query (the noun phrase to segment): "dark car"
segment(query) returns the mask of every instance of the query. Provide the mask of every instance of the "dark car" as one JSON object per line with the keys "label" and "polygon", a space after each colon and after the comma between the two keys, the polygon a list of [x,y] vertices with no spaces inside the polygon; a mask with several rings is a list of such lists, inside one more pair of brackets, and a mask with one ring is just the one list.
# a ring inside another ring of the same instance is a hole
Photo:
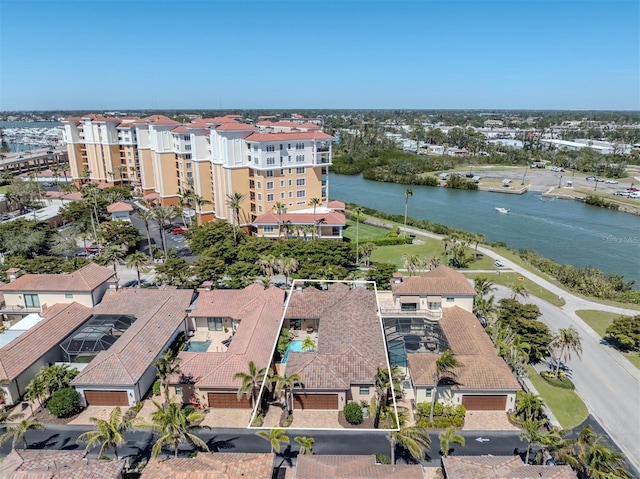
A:
{"label": "dark car", "polygon": [[46,153],[49,154],[51,154],[55,152],[52,150],[47,150]]}

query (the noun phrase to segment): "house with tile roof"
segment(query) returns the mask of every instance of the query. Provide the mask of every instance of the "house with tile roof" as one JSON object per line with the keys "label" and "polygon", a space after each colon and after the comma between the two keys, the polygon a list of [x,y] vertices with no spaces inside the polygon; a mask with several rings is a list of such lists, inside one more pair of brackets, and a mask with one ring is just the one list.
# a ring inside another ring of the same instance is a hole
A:
{"label": "house with tile roof", "polygon": [[107,206],[107,212],[111,214],[112,218],[110,219],[115,220],[130,221],[130,213],[134,210],[133,206],[128,203],[122,202],[117,202]]}
{"label": "house with tile roof", "polygon": [[518,455],[513,456],[452,456],[442,457],[443,468],[446,479],[577,479],[578,477],[569,465],[562,466],[528,465],[524,464]]}
{"label": "house with tile roof", "polygon": [[389,368],[383,329],[381,324],[375,290],[369,290],[370,282],[325,282],[326,289],[319,289],[297,279],[285,311],[283,327],[294,330],[309,328],[317,332],[316,351],[303,351],[292,349],[286,355],[286,362],[280,365],[286,375],[299,374],[303,381],[293,389],[293,409],[326,409],[341,410],[348,401],[370,401],[375,394],[374,377],[378,368]]}
{"label": "house with tile roof", "polygon": [[274,454],[266,453],[233,453],[220,452],[216,453],[200,453],[194,458],[155,458],[150,460],[141,474],[140,479],[165,479],[170,477],[176,479],[272,479],[274,471]]}
{"label": "house with tile roof", "polygon": [[[274,286],[265,290],[262,285],[252,284],[241,290],[221,290],[201,291],[191,310],[188,322],[190,331],[196,334],[201,332],[222,333],[226,339],[225,344],[212,344],[206,352],[180,351],[182,376],[171,379],[172,391],[186,403],[192,402],[195,397],[200,404],[205,404],[212,408],[252,408],[249,400],[245,395],[238,399],[237,392],[242,382],[234,377],[236,373],[247,371],[249,362],[253,362],[258,368],[269,367],[281,327],[285,296],[285,292]],[[229,333],[224,333],[225,328]]]}
{"label": "house with tile roof", "polygon": [[31,313],[39,313],[51,306],[58,303],[68,304],[75,302],[90,308],[99,303],[109,287],[109,281],[116,275],[112,269],[92,262],[74,272],[66,274],[29,274],[19,275],[20,271],[16,269],[11,269],[7,271],[9,283],[0,286],[0,291],[4,296],[4,302],[0,308],[0,312],[6,320],[19,319]]}
{"label": "house with tile roof", "polygon": [[100,335],[113,338],[112,341],[105,341],[105,345],[72,382],[72,386],[79,391],[83,405],[120,406],[132,406],[144,396],[156,379],[156,370],[152,363],[169,347],[180,333],[187,333],[187,311],[192,303],[194,294],[192,290],[183,290],[170,287],[165,287],[156,290],[148,289],[133,289],[109,290],[100,304],[92,310],[93,316],[117,318],[120,314],[132,318],[127,329],[112,335],[113,327],[106,329],[93,328],[89,331],[82,331],[79,335],[79,341],[87,335]]}
{"label": "house with tile roof", "polygon": [[[255,235],[268,238],[292,237],[306,239],[318,238],[323,239],[343,239],[343,230],[346,224],[346,217],[343,211],[321,206],[316,208],[315,212],[311,209],[302,210],[291,213],[271,211],[258,216],[252,223]],[[309,231],[306,227],[315,228],[315,232]]]}
{"label": "house with tile roof", "polygon": [[374,455],[298,455],[295,472],[295,479],[323,479],[327,478],[340,479],[425,479],[421,464],[378,464]]}
{"label": "house with tile roof", "polygon": [[70,304],[58,303],[44,310],[40,315],[43,319],[35,325],[0,349],[0,386],[4,391],[6,404],[15,404],[25,393],[28,384],[39,372],[42,368],[65,359],[59,344],[71,335],[85,323],[92,316],[92,308],[74,302]]}
{"label": "house with tile roof", "polygon": [[0,463],[0,477],[6,479],[78,479],[82,478],[103,479],[124,479],[125,460],[113,460],[109,461],[86,459],[84,450],[14,449]]}

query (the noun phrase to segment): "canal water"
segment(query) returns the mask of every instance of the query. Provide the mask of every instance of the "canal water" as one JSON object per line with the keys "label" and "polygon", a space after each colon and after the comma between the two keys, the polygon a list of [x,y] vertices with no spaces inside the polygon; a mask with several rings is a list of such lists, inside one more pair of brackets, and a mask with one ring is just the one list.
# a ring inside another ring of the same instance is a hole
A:
{"label": "canal water", "polygon": [[[542,198],[541,193],[529,192],[523,195],[457,190],[437,187],[411,186],[413,194],[408,203],[408,216],[484,234],[488,242],[501,241],[514,248],[532,250],[559,263],[580,266],[590,265],[608,273],[623,275],[628,280],[635,280],[637,288],[640,284],[640,217],[628,214],[590,206],[578,201]],[[387,213],[404,215],[406,185],[368,181],[359,176],[329,174],[330,197],[343,201],[355,203]],[[495,207],[502,207],[510,210],[508,214],[498,213]]]}

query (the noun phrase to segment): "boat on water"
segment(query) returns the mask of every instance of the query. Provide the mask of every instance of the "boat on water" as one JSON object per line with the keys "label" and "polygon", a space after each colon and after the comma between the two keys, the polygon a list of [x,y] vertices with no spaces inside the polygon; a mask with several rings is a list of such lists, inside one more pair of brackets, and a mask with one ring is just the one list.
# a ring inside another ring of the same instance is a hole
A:
{"label": "boat on water", "polygon": [[503,214],[509,213],[510,210],[502,207],[496,207],[495,210],[500,213],[505,213]]}

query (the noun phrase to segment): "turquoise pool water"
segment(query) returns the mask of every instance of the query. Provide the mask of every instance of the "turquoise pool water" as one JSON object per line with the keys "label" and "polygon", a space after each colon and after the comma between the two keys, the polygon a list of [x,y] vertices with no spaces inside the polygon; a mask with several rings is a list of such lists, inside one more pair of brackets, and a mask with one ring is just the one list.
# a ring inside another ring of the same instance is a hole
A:
{"label": "turquoise pool water", "polygon": [[286,364],[288,357],[290,351],[299,352],[303,352],[303,348],[302,347],[303,341],[299,340],[295,340],[297,341],[291,341],[288,346],[286,350],[282,359],[282,364]]}
{"label": "turquoise pool water", "polygon": [[211,340],[206,340],[208,341],[189,341],[186,345],[184,349],[184,351],[195,352],[205,352],[208,350],[210,343],[211,345]]}

